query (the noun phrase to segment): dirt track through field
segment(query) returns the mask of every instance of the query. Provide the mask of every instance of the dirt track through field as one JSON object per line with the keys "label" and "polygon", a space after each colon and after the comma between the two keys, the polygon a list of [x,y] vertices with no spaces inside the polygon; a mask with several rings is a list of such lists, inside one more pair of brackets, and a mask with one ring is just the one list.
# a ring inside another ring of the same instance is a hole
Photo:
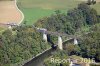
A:
{"label": "dirt track through field", "polygon": [[15,1],[0,1],[0,23],[15,23],[20,24],[18,23],[22,20],[23,16],[21,12],[20,12],[16,6]]}

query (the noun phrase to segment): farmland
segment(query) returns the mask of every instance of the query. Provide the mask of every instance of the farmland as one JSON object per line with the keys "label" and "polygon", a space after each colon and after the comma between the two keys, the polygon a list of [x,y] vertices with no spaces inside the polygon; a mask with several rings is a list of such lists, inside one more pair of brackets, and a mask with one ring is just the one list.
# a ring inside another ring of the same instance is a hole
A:
{"label": "farmland", "polygon": [[[83,1],[87,1],[85,0],[16,0],[18,1],[17,4],[17,5],[21,10],[24,14],[25,16],[25,18],[23,22],[26,21],[29,25],[34,23],[39,19],[47,16],[51,16],[49,15],[56,13],[53,11],[58,10],[59,10],[66,13],[68,10],[73,8],[77,6],[77,4],[78,4]],[[1,14],[0,19],[1,24],[3,21],[3,23],[14,22],[18,23],[22,18],[20,17],[22,17],[21,13],[20,15],[16,9],[14,1],[1,1],[0,4],[0,16]],[[100,7],[99,9],[100,5],[100,0],[97,0],[97,4],[93,5],[90,5],[97,10],[98,14],[100,14]],[[9,16],[10,14],[10,18]]]}
{"label": "farmland", "polygon": [[24,13],[25,17],[24,21],[27,21],[27,24],[32,24],[37,21],[37,20],[46,16],[49,16],[54,13],[55,10],[60,10],[64,12],[67,12],[67,10],[71,9],[77,6],[78,3],[80,3],[80,1],[77,1],[73,0],[75,1],[71,0],[18,0],[17,5],[18,3],[18,6],[22,11]]}
{"label": "farmland", "polygon": [[0,1],[0,23],[10,23],[14,22],[15,23],[19,23],[22,18],[22,15],[21,14],[16,7],[15,2],[16,1]]}
{"label": "farmland", "polygon": [[100,16],[100,0],[98,0],[98,3],[94,5],[90,5],[94,8],[94,10],[95,8]]}
{"label": "farmland", "polygon": [[[31,24],[35,23],[38,19],[48,16],[49,16],[54,13],[55,10],[59,10],[65,12],[69,11],[68,10],[73,8],[77,6],[77,4],[78,4],[83,1],[85,0],[18,0],[17,5],[18,3],[18,6],[22,11],[24,13],[25,17],[24,21],[28,22],[27,23],[27,24]],[[92,7],[96,9],[98,12],[99,14],[100,10],[100,7],[99,9],[100,3],[98,3],[92,6]],[[100,2],[99,0],[96,1],[99,2]]]}

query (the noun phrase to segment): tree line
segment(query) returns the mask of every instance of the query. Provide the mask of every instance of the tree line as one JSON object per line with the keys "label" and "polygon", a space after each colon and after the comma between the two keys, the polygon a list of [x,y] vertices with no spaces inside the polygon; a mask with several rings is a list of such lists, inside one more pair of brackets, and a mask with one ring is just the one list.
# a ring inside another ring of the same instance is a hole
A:
{"label": "tree line", "polygon": [[45,50],[49,47],[49,44],[44,42],[42,39],[42,34],[38,32],[33,28],[30,26],[19,26],[21,27],[12,28],[14,29],[10,30],[9,29],[4,31],[2,34],[1,36],[0,34],[0,66],[11,66],[11,64],[13,64],[21,62],[33,57],[34,57],[39,53],[40,53]]}
{"label": "tree line", "polygon": [[62,13],[58,10],[54,12],[56,13],[54,14],[49,17],[45,17],[41,19],[40,19],[36,22],[35,26],[40,27],[47,28],[47,30],[52,31],[57,31],[63,33],[69,34],[73,34],[77,31],[79,31],[82,27],[86,26],[90,26],[100,22],[100,17],[98,15],[96,10],[92,8],[88,5],[86,3],[82,3],[78,5],[79,6],[75,8],[70,10],[66,13]]}
{"label": "tree line", "polygon": [[[71,55],[76,55],[81,56],[87,58],[93,58],[97,61],[100,61],[100,50],[99,52],[100,48],[99,50],[100,46],[100,38],[99,40],[100,34],[100,27],[99,27],[100,25],[98,26],[96,25],[100,24],[100,16],[98,14],[96,10],[90,7],[91,6],[85,3],[82,3],[77,6],[77,7],[70,10],[66,13],[62,13],[58,10],[54,12],[56,13],[54,14],[49,17],[45,17],[39,20],[38,21],[35,25],[35,26],[40,27],[47,28],[47,30],[52,31],[56,31],[62,33],[71,34],[75,34],[77,32],[82,31],[80,30],[84,28],[82,27],[92,27],[88,30],[91,31],[92,31],[94,32],[87,35],[83,35],[81,38],[77,39],[79,40],[79,45],[74,45],[71,43],[66,44],[65,48],[66,46],[65,52],[67,52],[62,54],[67,55],[64,57],[67,57]],[[49,63],[50,62],[48,60],[45,62],[49,62],[45,65],[49,66],[58,65],[56,64]],[[61,58],[62,55],[57,54],[57,56],[55,55],[52,57],[56,57]],[[49,37],[53,38],[52,41],[54,42],[57,38],[50,36]],[[63,64],[61,65],[65,65],[67,64]],[[60,66],[59,63],[58,66]]]}

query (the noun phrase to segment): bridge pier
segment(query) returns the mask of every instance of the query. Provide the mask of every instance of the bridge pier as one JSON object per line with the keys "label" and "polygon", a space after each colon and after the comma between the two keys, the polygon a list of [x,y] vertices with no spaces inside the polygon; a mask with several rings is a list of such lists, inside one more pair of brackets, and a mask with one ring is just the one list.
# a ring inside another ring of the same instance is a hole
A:
{"label": "bridge pier", "polygon": [[74,45],[77,45],[78,43],[77,39],[75,37],[74,39]]}
{"label": "bridge pier", "polygon": [[47,34],[43,33],[43,39],[46,43],[47,41]]}
{"label": "bridge pier", "polygon": [[68,66],[73,66],[73,62],[71,61],[70,60],[70,65]]}
{"label": "bridge pier", "polygon": [[8,25],[8,29],[12,29],[12,26],[10,25]]}
{"label": "bridge pier", "polygon": [[62,44],[62,40],[61,36],[58,36],[58,48],[61,50],[63,50]]}

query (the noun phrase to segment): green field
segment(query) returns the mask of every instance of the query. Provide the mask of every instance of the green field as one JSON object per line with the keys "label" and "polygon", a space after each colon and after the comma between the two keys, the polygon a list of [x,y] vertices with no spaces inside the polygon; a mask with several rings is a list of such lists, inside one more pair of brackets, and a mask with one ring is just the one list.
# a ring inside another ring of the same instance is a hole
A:
{"label": "green field", "polygon": [[[77,4],[78,4],[82,1],[74,0],[18,0],[17,5],[18,3],[18,6],[22,11],[24,13],[25,17],[24,21],[26,21],[26,23],[30,25],[31,24],[35,23],[38,19],[48,16],[49,16],[54,13],[55,10],[60,10],[66,12],[70,9],[71,9],[77,6]],[[97,4],[92,7],[96,9],[97,9],[98,13],[100,12],[100,7],[99,9],[100,3]]]}
{"label": "green field", "polygon": [[100,16],[100,2],[94,5],[90,5],[94,8],[94,10],[95,8]]}
{"label": "green field", "polygon": [[0,27],[0,34],[5,30],[5,29],[6,28]]}
{"label": "green field", "polygon": [[25,17],[24,22],[25,20],[27,24],[34,24],[32,23],[37,22],[35,21],[43,17],[51,15],[54,11],[52,10],[45,10],[37,8],[32,9],[34,8],[23,8],[22,10],[24,14]]}
{"label": "green field", "polygon": [[80,1],[68,0],[18,0],[17,5],[18,3],[18,6],[22,11],[24,13],[25,17],[24,21],[27,21],[27,24],[32,24],[37,21],[37,20],[46,16],[49,16],[54,13],[55,10],[60,10],[65,12],[66,11],[67,13],[67,10],[71,9],[75,7],[76,7],[79,2]]}

